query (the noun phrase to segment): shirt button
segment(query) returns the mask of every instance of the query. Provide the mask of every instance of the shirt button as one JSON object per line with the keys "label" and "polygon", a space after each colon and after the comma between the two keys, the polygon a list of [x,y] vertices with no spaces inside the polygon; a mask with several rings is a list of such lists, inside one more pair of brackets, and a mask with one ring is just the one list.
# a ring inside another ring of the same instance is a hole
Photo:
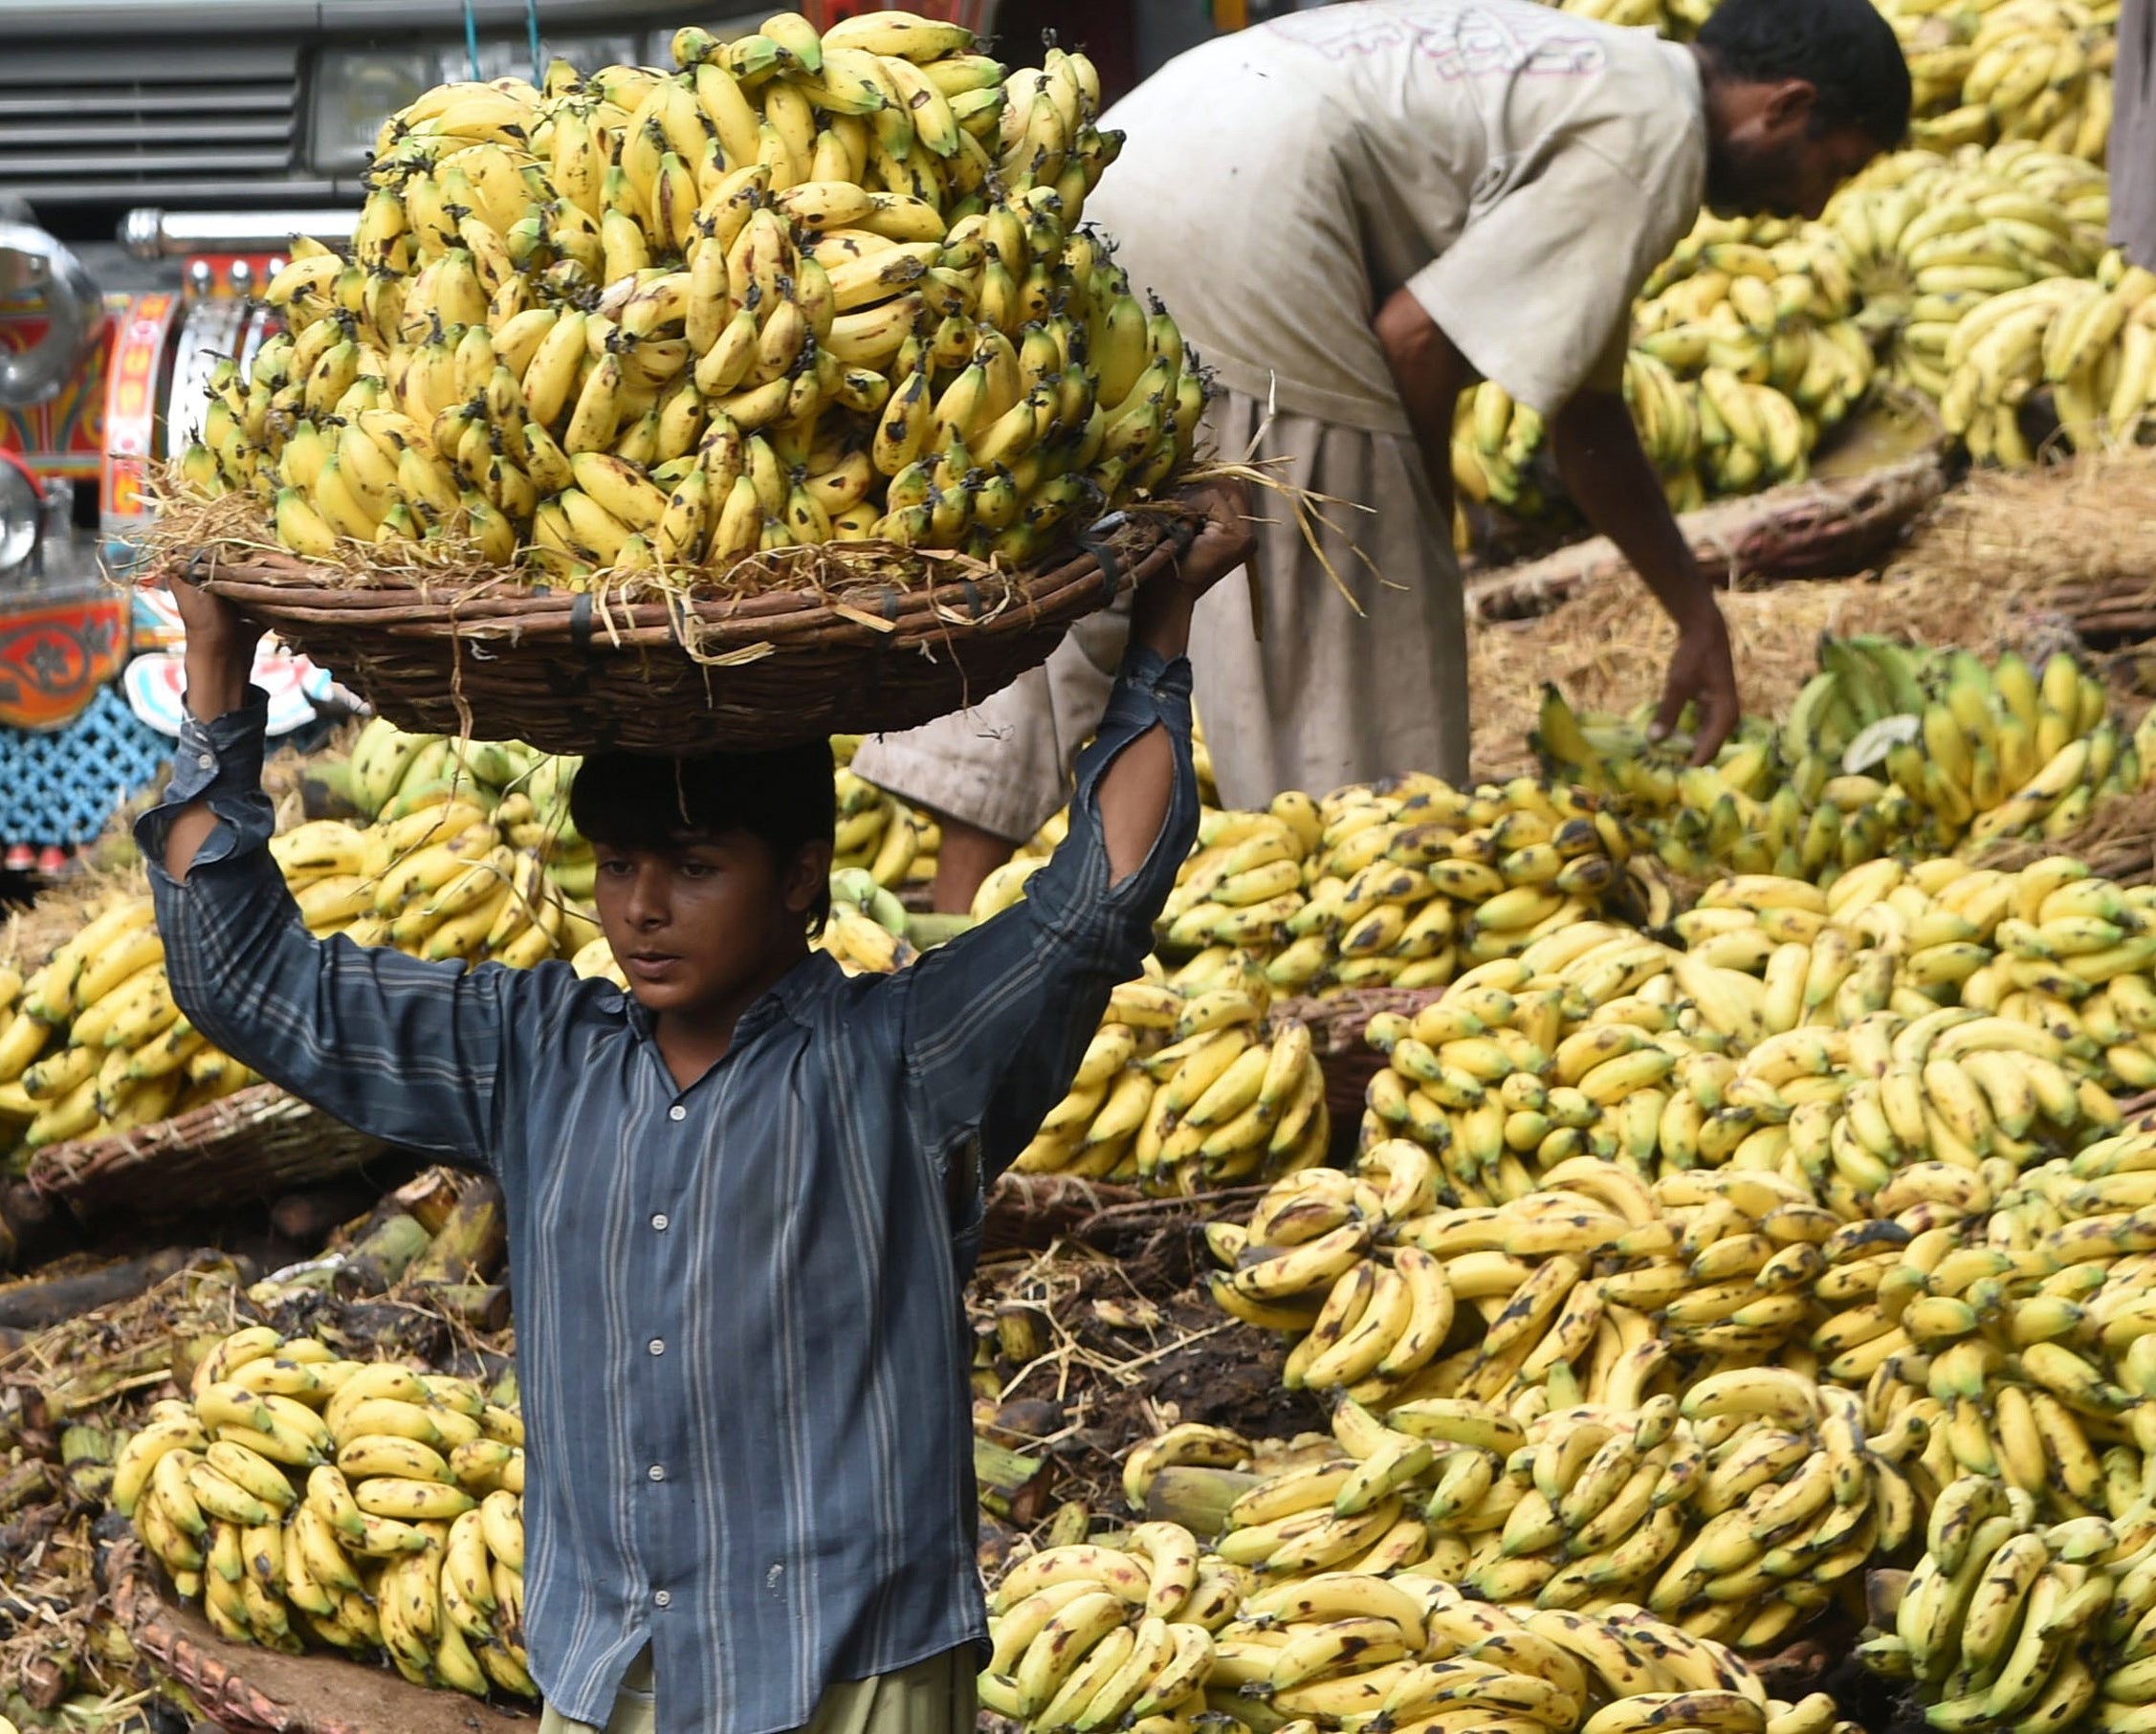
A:
{"label": "shirt button", "polygon": [[664,1213],[655,1213],[650,1219],[650,1225],[654,1231],[664,1232],[670,1227],[670,1218]]}
{"label": "shirt button", "polygon": [[653,1598],[656,1606],[663,1609],[671,1606],[671,1591],[662,1589],[656,1591]]}
{"label": "shirt button", "polygon": [[686,1118],[686,1109],[684,1106],[677,1104],[670,1108],[669,1115],[670,1119],[678,1123]]}
{"label": "shirt button", "polygon": [[654,1463],[648,1469],[648,1478],[653,1482],[660,1482],[666,1480],[666,1472],[663,1465]]}
{"label": "shirt button", "polygon": [[214,767],[215,761],[213,755],[207,753],[198,755],[196,762],[200,768],[207,770]]}
{"label": "shirt button", "polygon": [[655,1338],[649,1340],[648,1347],[649,1353],[653,1356],[662,1355],[665,1351],[666,1346],[663,1339]]}

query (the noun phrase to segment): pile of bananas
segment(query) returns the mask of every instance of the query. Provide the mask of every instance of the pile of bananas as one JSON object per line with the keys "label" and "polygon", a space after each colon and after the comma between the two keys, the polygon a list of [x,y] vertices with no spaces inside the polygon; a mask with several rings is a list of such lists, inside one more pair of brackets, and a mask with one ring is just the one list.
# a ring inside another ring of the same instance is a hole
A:
{"label": "pile of bananas", "polygon": [[[1942,149],[2020,141],[2097,165],[2105,163],[2113,106],[2112,68],[2116,54],[2116,6],[2093,8],[2072,0],[2006,0],[1982,9],[1948,10],[1903,4],[1888,12],[1907,51],[1919,100],[1910,137],[1917,145]],[[1942,106],[1949,91],[1953,105]]]}
{"label": "pile of bananas", "polygon": [[1690,39],[1716,11],[1719,0],[1558,0],[1559,10],[1620,28],[1647,28],[1676,39]]}
{"label": "pile of bananas", "polygon": [[1972,457],[2016,468],[2035,462],[2035,454],[2022,429],[2021,408],[2036,391],[2048,389],[2059,431],[2076,451],[2135,438],[2156,387],[2156,275],[2109,252],[2092,278],[2053,278],[1990,299],[1958,321],[1944,352],[1949,377],[1940,408],[1945,431],[1963,440]]}
{"label": "pile of bananas", "polygon": [[577,831],[569,811],[569,790],[581,759],[544,755],[521,742],[485,742],[401,731],[384,718],[371,719],[354,739],[345,780],[352,802],[368,818],[394,822],[454,798],[485,810],[509,846],[538,855],[557,889],[566,897],[588,902],[596,880],[596,861],[589,843]]}
{"label": "pile of bananas", "polygon": [[1188,1530],[1155,1522],[1133,1529],[1129,1551],[1086,1544],[1046,1549],[1015,1566],[991,1600],[992,1660],[979,1679],[982,1704],[1035,1730],[1133,1726],[1159,1734],[1195,1727],[1207,1714],[1296,1734],[1371,1725],[1410,1726],[1441,1734],[1631,1734],[1694,1728],[1716,1734],[1843,1734],[1832,1700],[1818,1694],[1793,1704],[1771,1698],[1752,1668],[1727,1648],[1629,1604],[1595,1613],[1496,1607],[1471,1598],[1434,1571],[1387,1574],[1346,1567],[1284,1574],[1260,1586],[1248,1572],[1202,1553]]}
{"label": "pile of bananas", "polygon": [[1013,1164],[1021,1173],[1054,1173],[1136,1184],[1153,1193],[1186,1196],[1217,1186],[1310,1167],[1325,1160],[1331,1131],[1323,1078],[1307,1025],[1292,1019],[1268,1020],[1269,992],[1263,977],[1247,961],[1242,981],[1188,994],[1170,984],[1142,981],[1118,986],[1065,1099],[1047,1113],[1034,1138]]}
{"label": "pile of bananas", "polygon": [[1920,843],[1942,847],[2027,832],[2063,836],[2081,822],[2099,796],[2139,789],[2143,775],[2140,736],[2123,740],[2101,682],[2064,652],[2054,654],[2038,671],[2011,650],[1990,666],[1969,651],[1914,650],[1878,637],[1821,638],[1821,671],[1804,687],[1779,730],[1783,755],[1798,790],[1826,789],[1836,769],[1883,770],[1888,780],[1916,803]]}
{"label": "pile of bananas", "polygon": [[[384,718],[374,718],[355,736],[344,782],[353,804],[370,818],[395,821],[454,796],[486,809],[512,846],[539,854],[557,887],[572,898],[588,901],[597,873],[591,845],[575,828],[568,799],[581,757],[544,755],[521,742],[481,742],[401,731]],[[935,823],[859,779],[847,768],[855,739],[834,737],[837,816],[834,859],[838,868],[862,867],[883,888],[933,877],[941,834]]]}
{"label": "pile of bananas", "polygon": [[1518,952],[1542,933],[1595,914],[1618,883],[1617,862],[1630,845],[1623,830],[1573,789],[1527,779],[1460,792],[1435,777],[1415,775],[1381,785],[1353,785],[1320,800],[1284,792],[1265,812],[1208,811],[1201,817],[1198,846],[1182,867],[1156,932],[1163,955],[1205,959],[1238,948],[1258,954],[1275,989],[1304,994],[1333,988],[1443,986],[1463,967]]}
{"label": "pile of bananas", "polygon": [[1947,350],[1962,318],[1992,298],[2050,278],[2093,276],[2104,253],[2109,200],[2104,171],[2074,158],[2017,143],[1946,156],[1927,150],[1902,151],[1877,162],[1837,193],[1822,216],[1851,263],[1861,306],[1857,319],[1881,345],[1881,365],[1886,376],[1937,401],[1945,397],[1952,375]]}
{"label": "pile of bananas", "polygon": [[1681,510],[1713,494],[1741,494],[1807,475],[1810,452],[1869,391],[1874,369],[1870,342],[1854,318],[1857,302],[1852,268],[1833,232],[1814,224],[1720,219],[1707,215],[1644,286],[1634,315],[1634,352],[1627,364],[1627,392],[1645,445]]}
{"label": "pile of bananas", "polygon": [[539,823],[530,795],[512,793],[489,811],[461,793],[364,829],[335,820],[311,821],[273,839],[270,847],[310,932],[319,938],[340,933],[361,945],[389,945],[425,959],[495,960],[518,968],[572,955],[598,936],[596,922],[585,910],[567,901],[540,853],[508,841],[509,826]]}
{"label": "pile of bananas", "polygon": [[114,895],[25,979],[11,969],[0,972],[10,1010],[0,1029],[0,1115],[27,1149],[140,1128],[204,1105],[255,1081],[253,1074],[198,1034],[172,1000],[151,901],[146,895]]}
{"label": "pile of bananas", "polygon": [[1385,1012],[1371,1020],[1365,1038],[1388,1059],[1368,1088],[1361,1142],[1375,1152],[1405,1138],[1428,1152],[1447,1202],[1483,1205],[1522,1196],[1535,1189],[1540,1175],[1583,1153],[1629,1161],[1635,1172],[1652,1177],[1661,1086],[1683,1058],[1719,1049],[1720,1039],[1682,1022],[1669,952],[1633,930],[1579,921],[1535,942],[1519,957],[1481,966],[1414,1016]]}
{"label": "pile of bananas", "polygon": [[839,867],[864,868],[879,887],[893,888],[911,881],[934,881],[940,844],[940,827],[932,820],[855,775],[845,763],[836,770],[837,822],[834,859]]}
{"label": "pile of bananas", "polygon": [[1720,869],[1820,880],[1897,850],[1939,852],[2017,835],[2066,836],[2084,820],[2098,798],[2141,788],[2156,725],[2126,737],[2112,716],[2101,681],[2062,651],[2037,671],[2011,650],[1991,666],[1969,651],[1915,649],[1877,636],[1821,637],[1819,672],[1808,682],[1779,725],[1747,718],[1708,767],[1685,768],[1683,736],[1659,745],[1647,739],[1644,714],[1575,713],[1553,686],[1546,688],[1532,745],[1545,769],[1596,796],[1621,797],[1612,824],[1674,870],[1697,878]]}
{"label": "pile of bananas", "polygon": [[2156,1700],[2156,1664],[2151,1663],[2156,1569],[2149,1504],[2138,1494],[2134,1516],[2114,1520],[2095,1515],[2046,1525],[2029,1496],[1993,1479],[1970,1476],[1949,1485],[1932,1509],[1925,1553],[1912,1572],[1886,1574],[1874,1612],[1881,1625],[1858,1649],[1866,1665],[1889,1679],[1912,1682],[1930,1726],[1945,1730],[1985,1727],[2131,1729],[2146,1725]]}
{"label": "pile of bananas", "polygon": [[[1914,142],[1935,151],[2001,141],[2031,142],[2097,165],[2105,163],[2113,100],[2112,70],[2116,55],[2117,0],[1969,0],[1947,6],[1938,0],[1880,0],[1879,8],[1901,41],[1913,83]],[[1678,40],[1691,40],[1717,9],[1718,0],[1554,0],[1564,11],[1625,28],[1647,28]]]}
{"label": "pile of bananas", "polygon": [[[1834,230],[1774,220],[1724,220],[1709,215],[1647,281],[1633,311],[1634,340],[1623,384],[1644,448],[1662,476],[1672,508],[1689,510],[1712,495],[1743,494],[1808,474],[1809,453],[1870,389],[1874,366],[1869,338],[1855,318],[1857,300],[1851,268]],[[1453,476],[1462,501],[1495,504],[1520,516],[1539,516],[1550,504],[1531,468],[1546,437],[1542,418],[1487,380],[1458,400],[1452,449]]]}
{"label": "pile of bananas", "polygon": [[1190,458],[1207,390],[1172,318],[1139,303],[1101,240],[1079,227],[1085,200],[1121,141],[1097,130],[1098,78],[1087,58],[1051,49],[1042,68],[1008,72],[963,27],[882,11],[838,22],[825,37],[794,12],[727,43],[691,28],[673,38],[674,69],[552,67],[541,89],[516,78],[436,88],[385,122],[349,255],[304,242],[264,293],[289,324],[251,363],[216,369],[203,442],[181,459],[182,481],[202,494],[247,488],[265,499],[285,546],[314,557],[525,563],[549,582],[583,588],[603,572],[714,574],[760,550],[863,539],[1029,562],[1110,503],[1161,485]]}
{"label": "pile of bananas", "polygon": [[491,1687],[536,1698],[523,1649],[522,1421],[467,1380],[417,1372],[401,1364],[341,1361],[319,1342],[252,1326],[229,1336],[199,1364],[188,1399],[164,1401],[116,1457],[111,1498],[188,1600],[198,1597],[219,1636],[298,1654],[307,1633],[339,1651],[369,1657],[381,1649],[407,1680],[485,1696]]}
{"label": "pile of bananas", "polygon": [[1213,1253],[1233,1267],[1208,1280],[1215,1300],[1235,1317],[1296,1337],[1284,1378],[1291,1388],[1337,1389],[1382,1416],[1425,1400],[1498,1404],[1521,1423],[1586,1402],[1626,1412],[1674,1387],[1675,1355],[1737,1358],[1783,1353],[1808,1329],[1817,1245],[1832,1240],[1842,1219],[1818,1205],[1811,1189],[1776,1174],[1729,1170],[1673,1173],[1648,1186],[1609,1162],[1576,1157],[1545,1176],[1543,1189],[1498,1206],[1441,1205],[1433,1163],[1412,1145],[1391,1141],[1365,1153],[1354,1174],[1311,1170],[1278,1181],[1244,1226],[1217,1222],[1207,1233]]}

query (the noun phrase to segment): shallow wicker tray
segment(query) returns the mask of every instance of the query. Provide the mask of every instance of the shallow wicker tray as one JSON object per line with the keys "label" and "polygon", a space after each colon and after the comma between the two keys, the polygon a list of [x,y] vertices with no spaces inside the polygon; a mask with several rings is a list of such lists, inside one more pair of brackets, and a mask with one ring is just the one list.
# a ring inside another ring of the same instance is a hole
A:
{"label": "shallow wicker tray", "polygon": [[[732,599],[652,595],[634,601],[536,589],[502,573],[385,574],[370,582],[275,551],[206,545],[183,573],[234,603],[332,671],[403,729],[525,740],[548,752],[580,753],[610,748],[669,755],[777,747],[842,733],[866,734],[907,728],[979,702],[1046,658],[1069,625],[1170,564],[1181,544],[1174,519],[1114,516],[1091,527],[1062,555],[1035,569],[1005,574],[950,558],[853,544],[844,557],[813,547],[756,557],[777,586]],[[878,562],[913,582],[880,581]]]}
{"label": "shallow wicker tray", "polygon": [[104,1559],[116,1616],[150,1670],[183,1685],[201,1714],[230,1734],[506,1734],[538,1726],[538,1711],[499,1707],[452,1691],[416,1688],[384,1664],[371,1665],[322,1652],[295,1657],[220,1639],[198,1610],[179,1601],[137,1542],[131,1537],[114,1544]]}
{"label": "shallow wicker tray", "polygon": [[109,1204],[145,1213],[212,1209],[268,1196],[351,1170],[385,1152],[387,1147],[274,1086],[261,1083],[173,1118],[121,1134],[55,1144],[34,1152],[27,1176],[36,1191],[88,1211]]}

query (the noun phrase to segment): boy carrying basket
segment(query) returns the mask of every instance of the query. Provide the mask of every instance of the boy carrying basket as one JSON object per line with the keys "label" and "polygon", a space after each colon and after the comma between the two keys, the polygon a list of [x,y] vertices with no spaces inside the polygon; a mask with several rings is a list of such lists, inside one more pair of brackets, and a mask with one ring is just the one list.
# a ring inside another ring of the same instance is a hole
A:
{"label": "boy carrying basket", "polygon": [[371,1135],[494,1174],[507,1198],[529,1463],[527,1645],[552,1729],[711,1734],[962,1734],[973,1726],[983,1609],[971,1543],[974,1499],[961,1289],[978,1252],[985,1190],[1064,1092],[1114,985],[1135,976],[1198,822],[1185,652],[1193,605],[1252,545],[1235,501],[1215,492],[1189,555],[1136,597],[1130,653],[1076,781],[1069,836],[1018,906],[892,976],[847,978],[809,939],[826,907],[834,813],[827,746],[676,761],[595,755],[576,779],[572,816],[597,850],[599,920],[631,987],[577,978],[566,965],[464,968],[309,935],[268,851],[273,811],[260,787],[265,706],[247,682],[258,628],[192,584],[173,586],[187,627],[187,716],[165,801],[139,822],[175,999],[204,1035],[272,1080]]}

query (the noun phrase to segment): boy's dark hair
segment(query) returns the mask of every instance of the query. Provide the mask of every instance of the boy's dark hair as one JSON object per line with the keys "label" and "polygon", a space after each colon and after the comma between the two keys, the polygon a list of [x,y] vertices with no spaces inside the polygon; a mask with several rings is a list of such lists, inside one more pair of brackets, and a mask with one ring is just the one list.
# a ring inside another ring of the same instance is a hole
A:
{"label": "boy's dark hair", "polygon": [[[735,831],[761,839],[782,868],[806,845],[833,841],[836,816],[833,757],[827,741],[820,740],[760,753],[715,753],[678,760],[612,751],[587,757],[574,779],[569,805],[573,823],[585,839],[619,849],[664,849]],[[828,888],[820,888],[811,909],[811,933],[820,933],[829,913]]]}
{"label": "boy's dark hair", "polygon": [[1818,93],[1813,124],[1815,132],[1855,125],[1882,150],[1899,147],[1907,131],[1912,102],[1912,81],[1900,43],[1872,0],[1725,0],[1696,37],[1720,73],[1745,81],[1765,82],[1796,77],[1814,85]]}

